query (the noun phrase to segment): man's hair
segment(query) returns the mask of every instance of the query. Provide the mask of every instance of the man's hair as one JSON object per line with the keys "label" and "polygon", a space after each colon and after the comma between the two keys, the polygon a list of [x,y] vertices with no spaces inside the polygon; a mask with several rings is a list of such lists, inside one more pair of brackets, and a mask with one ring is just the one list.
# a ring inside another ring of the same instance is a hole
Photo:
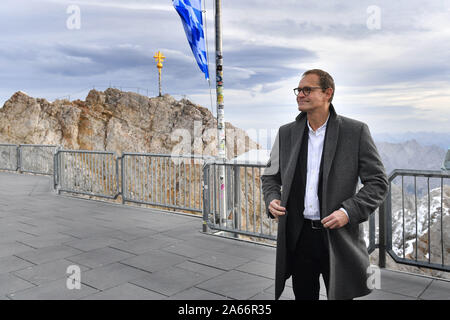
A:
{"label": "man's hair", "polygon": [[318,69],[312,69],[303,73],[302,78],[310,74],[314,74],[318,76],[319,78],[319,84],[322,89],[323,93],[328,88],[332,88],[333,92],[329,100],[330,104],[332,100],[334,95],[335,90],[335,86],[334,81],[330,74],[322,70]]}

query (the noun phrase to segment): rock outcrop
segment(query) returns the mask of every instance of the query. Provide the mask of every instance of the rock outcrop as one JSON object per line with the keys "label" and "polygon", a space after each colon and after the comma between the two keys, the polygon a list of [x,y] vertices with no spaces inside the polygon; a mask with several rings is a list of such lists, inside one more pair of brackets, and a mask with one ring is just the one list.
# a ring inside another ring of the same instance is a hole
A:
{"label": "rock outcrop", "polygon": [[[143,152],[169,154],[184,154],[217,155],[216,143],[217,135],[216,131],[217,121],[208,109],[195,104],[186,99],[178,101],[169,95],[161,97],[150,98],[134,93],[110,88],[103,92],[91,90],[84,101],[57,100],[51,103],[44,99],[31,97],[20,91],[15,93],[0,110],[0,143],[31,144],[55,144],[67,149],[98,150],[114,151],[119,154],[123,152]],[[259,145],[250,139],[243,130],[226,123],[227,145],[227,158],[230,159],[252,149],[260,149]]]}

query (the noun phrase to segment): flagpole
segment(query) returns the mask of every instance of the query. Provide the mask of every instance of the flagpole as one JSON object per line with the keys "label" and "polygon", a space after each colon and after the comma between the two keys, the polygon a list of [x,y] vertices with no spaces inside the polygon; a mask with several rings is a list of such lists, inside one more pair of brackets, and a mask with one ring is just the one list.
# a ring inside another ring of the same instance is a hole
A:
{"label": "flagpole", "polygon": [[[215,0],[216,13],[215,14],[215,39],[216,61],[216,75],[217,111],[217,121],[218,155],[218,160],[226,161],[226,153],[225,130],[224,109],[223,86],[223,66],[222,45],[221,22],[221,0]],[[225,166],[220,166],[219,172],[220,198],[222,202],[220,206],[220,219],[225,223],[227,218],[226,207],[226,196],[225,173]]]}

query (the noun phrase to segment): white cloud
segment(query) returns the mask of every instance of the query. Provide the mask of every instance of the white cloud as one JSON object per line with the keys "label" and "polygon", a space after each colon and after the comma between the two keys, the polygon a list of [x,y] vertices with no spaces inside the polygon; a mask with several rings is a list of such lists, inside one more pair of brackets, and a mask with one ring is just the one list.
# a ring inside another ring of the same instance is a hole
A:
{"label": "white cloud", "polygon": [[73,4],[77,5],[81,7],[86,6],[90,6],[112,8],[134,10],[162,11],[172,11],[173,9],[171,2],[167,2],[167,5],[162,2],[155,4],[148,1],[124,1],[116,0],[118,1],[110,0],[93,0],[95,1],[79,0],[75,1],[71,0],[43,0],[44,2],[55,3],[62,5],[69,5]]}

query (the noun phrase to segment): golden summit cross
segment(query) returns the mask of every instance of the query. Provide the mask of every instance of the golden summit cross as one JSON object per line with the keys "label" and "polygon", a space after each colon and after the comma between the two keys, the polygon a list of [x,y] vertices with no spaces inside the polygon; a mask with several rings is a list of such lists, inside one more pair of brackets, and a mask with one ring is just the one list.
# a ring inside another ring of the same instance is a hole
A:
{"label": "golden summit cross", "polygon": [[161,89],[161,70],[163,67],[162,61],[163,62],[165,58],[165,56],[159,51],[156,53],[155,54],[153,58],[156,60],[157,64],[157,66],[159,74],[159,96],[162,96]]}
{"label": "golden summit cross", "polygon": [[157,67],[160,68],[164,67],[162,65],[163,60],[164,62],[165,56],[159,51],[158,51],[153,58],[155,59],[157,63]]}

